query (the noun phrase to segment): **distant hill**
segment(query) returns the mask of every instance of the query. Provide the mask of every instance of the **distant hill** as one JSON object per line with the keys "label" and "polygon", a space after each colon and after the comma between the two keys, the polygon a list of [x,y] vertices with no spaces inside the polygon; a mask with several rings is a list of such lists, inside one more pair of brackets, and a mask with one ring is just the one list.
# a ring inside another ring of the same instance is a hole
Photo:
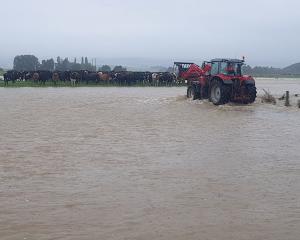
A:
{"label": "distant hill", "polygon": [[284,76],[288,76],[292,77],[295,76],[299,77],[300,75],[300,63],[296,63],[284,68],[281,68],[265,67],[259,66],[252,67],[247,65],[243,68],[245,74],[247,74],[258,77],[273,77]]}
{"label": "distant hill", "polygon": [[289,66],[282,69],[283,72],[287,74],[291,74],[300,75],[300,63],[296,63],[294,64],[293,64]]}

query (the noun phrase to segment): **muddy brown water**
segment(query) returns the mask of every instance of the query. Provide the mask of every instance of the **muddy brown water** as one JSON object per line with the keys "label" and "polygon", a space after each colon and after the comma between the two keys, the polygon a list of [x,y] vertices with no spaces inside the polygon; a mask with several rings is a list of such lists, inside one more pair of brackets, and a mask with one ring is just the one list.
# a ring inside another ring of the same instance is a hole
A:
{"label": "muddy brown water", "polygon": [[[300,110],[295,107],[286,108],[280,105],[273,106],[257,102],[247,107],[233,104],[217,107],[206,101],[189,101],[184,98],[185,88],[35,88],[5,89],[1,88],[0,96],[0,239],[10,240],[25,239],[168,239],[235,239],[240,240],[261,239],[300,240]],[[257,84],[259,89],[266,88],[278,95],[287,90],[300,93],[300,80],[280,80],[258,79]]]}

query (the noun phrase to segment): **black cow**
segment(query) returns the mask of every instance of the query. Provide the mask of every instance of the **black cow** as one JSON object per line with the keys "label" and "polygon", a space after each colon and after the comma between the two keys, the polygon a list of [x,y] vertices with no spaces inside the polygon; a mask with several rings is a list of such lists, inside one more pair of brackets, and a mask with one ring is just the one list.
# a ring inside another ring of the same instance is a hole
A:
{"label": "black cow", "polygon": [[60,80],[64,82],[65,84],[65,82],[69,82],[71,77],[71,71],[62,71],[64,72],[59,72],[60,78]]}
{"label": "black cow", "polygon": [[75,71],[74,71],[70,73],[70,81],[72,86],[74,86],[79,83],[79,82],[81,78],[81,76],[79,72]]}
{"label": "black cow", "polygon": [[45,85],[46,81],[50,80],[51,78],[52,80],[52,73],[51,71],[43,70],[37,70],[39,71],[34,71],[32,75],[32,78],[35,83],[37,83]]}
{"label": "black cow", "polygon": [[4,82],[5,86],[7,86],[9,81],[12,81],[12,83],[16,83],[14,82],[20,78],[20,74],[19,72],[14,70],[9,70],[11,71],[7,71],[4,75]]}
{"label": "black cow", "polygon": [[128,85],[129,80],[129,76],[128,72],[124,71],[122,72],[118,72],[114,73],[114,80],[117,84],[122,86],[127,85]]}
{"label": "black cow", "polygon": [[151,75],[151,73],[143,72],[136,72],[122,71],[124,72],[120,72],[114,73],[113,83],[114,82],[118,84],[118,85],[125,86],[130,86],[140,84],[149,84]]}
{"label": "black cow", "polygon": [[92,83],[96,83],[96,84],[100,82],[100,78],[97,72],[81,71],[80,70],[81,74],[81,80],[87,84]]}
{"label": "black cow", "polygon": [[30,80],[31,78],[32,80],[33,74],[35,72],[31,71],[25,71],[21,72],[21,80],[26,81]]}
{"label": "black cow", "polygon": [[45,82],[47,81],[51,79],[52,79],[52,72],[50,71],[44,70],[40,70],[39,73],[40,78],[40,82],[43,84],[47,83]]}
{"label": "black cow", "polygon": [[5,86],[8,85],[8,77],[7,73],[4,73],[3,78],[4,76],[4,84]]}
{"label": "black cow", "polygon": [[159,81],[161,85],[170,86],[174,83],[176,79],[175,75],[169,72],[163,72],[159,74]]}

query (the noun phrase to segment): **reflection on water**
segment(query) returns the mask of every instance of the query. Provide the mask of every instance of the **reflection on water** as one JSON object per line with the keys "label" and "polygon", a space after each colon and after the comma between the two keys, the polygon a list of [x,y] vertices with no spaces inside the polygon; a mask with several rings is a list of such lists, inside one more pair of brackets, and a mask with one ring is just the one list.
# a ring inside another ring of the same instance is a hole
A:
{"label": "reflection on water", "polygon": [[[20,89],[0,89],[0,227],[1,239],[231,239],[299,239],[300,233],[300,154],[299,150],[300,124],[300,112],[296,107],[288,108],[263,104],[259,100],[252,105],[244,106],[233,104],[217,107],[206,101],[188,101],[184,96],[185,88],[51,88],[42,89],[24,88]],[[299,82],[295,80],[273,84],[270,80],[258,79],[258,88],[266,88],[278,95],[287,90],[300,92]]]}

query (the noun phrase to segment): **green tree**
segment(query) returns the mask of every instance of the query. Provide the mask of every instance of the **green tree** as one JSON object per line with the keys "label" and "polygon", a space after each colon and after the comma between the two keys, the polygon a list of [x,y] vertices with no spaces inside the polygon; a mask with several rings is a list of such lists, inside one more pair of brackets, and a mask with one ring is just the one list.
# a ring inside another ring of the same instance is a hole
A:
{"label": "green tree", "polygon": [[84,70],[85,66],[84,68],[84,59],[85,58],[81,57],[81,65],[80,70]]}
{"label": "green tree", "polygon": [[38,58],[33,55],[19,55],[14,58],[13,67],[13,69],[19,71],[28,71],[37,70],[39,67],[39,63]]}
{"label": "green tree", "polygon": [[68,59],[69,58],[65,58],[62,62],[62,70],[64,71],[71,70],[71,65]]}
{"label": "green tree", "polygon": [[247,65],[243,65],[242,68],[242,70],[244,74],[248,74],[248,75],[252,74],[252,70],[251,66]]}
{"label": "green tree", "polygon": [[126,71],[128,70],[124,67],[120,65],[116,65],[118,66],[115,66],[113,70],[115,72],[119,72]]}
{"label": "green tree", "polygon": [[104,65],[100,67],[99,70],[100,71],[106,72],[110,72],[111,71],[111,67],[108,65]]}
{"label": "green tree", "polygon": [[77,71],[81,70],[81,64],[77,63],[73,63],[71,67],[71,70]]}
{"label": "green tree", "polygon": [[52,58],[47,60],[42,60],[42,63],[39,68],[40,70],[44,70],[53,71],[54,69],[55,64],[53,59]]}

